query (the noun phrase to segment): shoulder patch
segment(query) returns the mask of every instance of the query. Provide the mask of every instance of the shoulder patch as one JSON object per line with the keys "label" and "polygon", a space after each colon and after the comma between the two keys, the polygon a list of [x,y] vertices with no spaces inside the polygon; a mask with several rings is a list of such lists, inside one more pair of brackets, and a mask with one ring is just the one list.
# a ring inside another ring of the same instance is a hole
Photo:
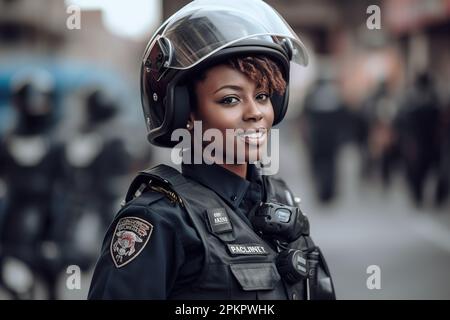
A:
{"label": "shoulder patch", "polygon": [[153,225],[141,218],[129,216],[120,219],[117,224],[110,245],[110,252],[115,265],[119,268],[127,264],[137,257],[144,248],[148,242],[152,233]]}

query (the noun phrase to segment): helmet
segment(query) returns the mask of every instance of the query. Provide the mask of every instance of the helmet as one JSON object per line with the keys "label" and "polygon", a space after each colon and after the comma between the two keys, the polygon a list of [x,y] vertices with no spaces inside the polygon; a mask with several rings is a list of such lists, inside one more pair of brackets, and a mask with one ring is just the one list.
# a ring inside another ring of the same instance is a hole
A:
{"label": "helmet", "polygon": [[50,128],[54,124],[55,118],[55,83],[53,76],[45,70],[41,69],[34,69],[19,72],[13,77],[12,81],[11,90],[12,102],[18,113],[19,126],[22,130],[33,132],[44,131]]}
{"label": "helmet", "polygon": [[86,119],[89,125],[93,125],[102,123],[111,119],[116,115],[119,110],[117,103],[112,95],[108,92],[100,88],[95,87],[86,93],[85,99],[86,99],[85,103]]}
{"label": "helmet", "polygon": [[[141,100],[148,133],[147,139],[153,144],[166,147],[174,146],[177,142],[170,139],[172,131],[185,126],[191,109],[188,87],[190,75],[226,60],[233,56],[254,54],[265,55],[277,62],[287,83],[289,79],[290,61],[306,66],[308,62],[307,52],[302,42],[281,16],[269,5],[259,0],[241,0],[237,1],[223,0],[196,0],[182,8],[163,23],[147,44],[142,61],[141,70]],[[283,95],[273,94],[271,98],[275,116],[274,125],[280,122],[286,113],[289,93],[287,88]]]}

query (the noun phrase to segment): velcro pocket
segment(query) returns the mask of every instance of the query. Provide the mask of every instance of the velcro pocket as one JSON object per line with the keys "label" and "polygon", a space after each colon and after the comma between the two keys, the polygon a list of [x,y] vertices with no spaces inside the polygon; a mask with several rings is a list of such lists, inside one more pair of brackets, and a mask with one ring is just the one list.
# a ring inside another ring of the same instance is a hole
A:
{"label": "velcro pocket", "polygon": [[261,290],[273,290],[276,284],[281,278],[273,261],[268,263],[252,263],[234,264],[230,266],[232,273],[235,277],[241,286],[244,291]]}

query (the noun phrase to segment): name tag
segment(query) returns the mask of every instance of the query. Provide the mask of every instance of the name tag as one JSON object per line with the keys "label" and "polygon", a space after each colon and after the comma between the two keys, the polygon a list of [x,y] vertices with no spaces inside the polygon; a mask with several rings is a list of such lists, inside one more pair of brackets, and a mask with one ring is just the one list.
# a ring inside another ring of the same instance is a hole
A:
{"label": "name tag", "polygon": [[228,249],[230,253],[232,256],[243,255],[268,255],[269,253],[266,249],[264,245],[258,244],[227,244]]}
{"label": "name tag", "polygon": [[210,226],[213,233],[219,234],[232,231],[232,226],[229,218],[224,208],[216,208],[214,209],[209,209],[207,210],[207,214]]}

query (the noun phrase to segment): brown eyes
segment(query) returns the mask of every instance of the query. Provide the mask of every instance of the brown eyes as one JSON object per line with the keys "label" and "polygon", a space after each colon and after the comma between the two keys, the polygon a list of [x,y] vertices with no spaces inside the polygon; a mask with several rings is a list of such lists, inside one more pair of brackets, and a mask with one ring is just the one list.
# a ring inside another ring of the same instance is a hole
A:
{"label": "brown eyes", "polygon": [[[220,104],[227,105],[234,105],[241,101],[240,100],[238,97],[232,96],[227,96],[229,97],[225,97],[219,101]],[[264,102],[265,102],[269,99],[269,95],[265,93],[260,93],[262,94],[259,94],[255,97],[257,101]]]}
{"label": "brown eyes", "polygon": [[269,95],[268,94],[262,93],[263,94],[258,94],[256,97],[256,99],[264,102],[269,99]]}
{"label": "brown eyes", "polygon": [[239,102],[239,99],[235,97],[229,96],[231,97],[226,97],[221,100],[220,101],[221,104],[228,105],[237,104],[235,103]]}

